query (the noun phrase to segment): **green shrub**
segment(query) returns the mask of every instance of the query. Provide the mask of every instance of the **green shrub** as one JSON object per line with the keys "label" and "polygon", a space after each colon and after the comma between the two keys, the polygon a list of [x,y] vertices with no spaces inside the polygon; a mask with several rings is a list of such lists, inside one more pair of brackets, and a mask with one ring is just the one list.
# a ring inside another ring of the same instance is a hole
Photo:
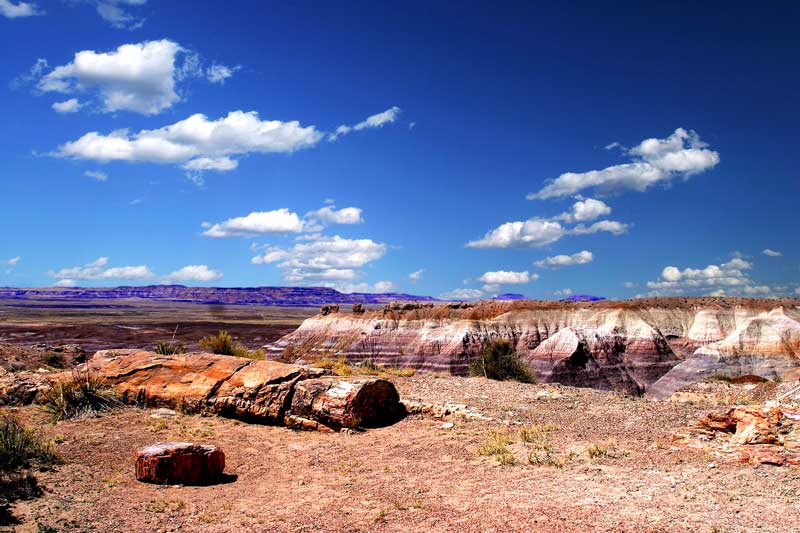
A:
{"label": "green shrub", "polygon": [[234,342],[232,336],[226,331],[220,331],[217,335],[209,336],[202,338],[199,342],[200,348],[208,350],[215,354],[226,355],[235,355],[234,350]]}
{"label": "green shrub", "polygon": [[7,475],[23,468],[30,468],[34,466],[42,466],[57,463],[58,458],[51,443],[42,441],[35,432],[25,427],[12,417],[5,416],[0,419],[0,474]]}
{"label": "green shrub", "polygon": [[67,420],[80,418],[94,415],[98,412],[119,405],[119,402],[105,384],[104,379],[97,376],[92,376],[87,369],[86,373],[74,372],[70,379],[53,384],[42,395],[39,401],[41,408],[50,415],[53,421]]}
{"label": "green shrub", "polygon": [[514,380],[525,383],[534,383],[534,377],[531,371],[519,358],[514,350],[513,345],[507,340],[499,339],[492,342],[486,349],[483,354],[470,364],[470,375],[475,376],[481,376],[497,380]]}
{"label": "green shrub", "polygon": [[35,467],[40,469],[60,462],[51,442],[44,442],[37,433],[25,427],[12,417],[4,416],[0,418],[0,524],[7,525],[11,519],[10,507],[16,500],[27,499],[39,496],[43,493],[34,476],[28,470]]}
{"label": "green shrub", "polygon": [[209,350],[215,354],[224,355],[228,355],[252,359],[261,360],[265,358],[265,354],[262,349],[250,350],[240,343],[236,343],[228,332],[221,331],[216,335],[205,337],[200,340],[199,344],[202,349]]}

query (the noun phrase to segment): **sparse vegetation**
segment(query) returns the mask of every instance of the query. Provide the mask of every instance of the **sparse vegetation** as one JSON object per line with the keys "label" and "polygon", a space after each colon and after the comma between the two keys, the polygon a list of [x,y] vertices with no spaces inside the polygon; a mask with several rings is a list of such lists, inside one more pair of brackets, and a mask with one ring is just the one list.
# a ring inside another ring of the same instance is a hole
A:
{"label": "sparse vegetation", "polygon": [[45,442],[33,431],[25,427],[14,418],[7,416],[0,418],[0,514],[7,514],[9,505],[19,499],[25,499],[41,495],[41,490],[38,486],[35,478],[28,470],[35,467],[41,468],[61,462],[51,442]]}
{"label": "sparse vegetation", "polygon": [[53,421],[66,420],[92,416],[98,412],[115,406],[120,403],[106,385],[104,379],[93,375],[88,370],[84,372],[74,372],[70,379],[52,384],[49,389],[43,392],[39,402],[42,409],[50,415]]}
{"label": "sparse vegetation", "polygon": [[265,355],[263,349],[250,350],[240,343],[234,341],[233,337],[226,331],[220,331],[217,335],[213,335],[202,338],[199,342],[200,347],[210,351],[215,354],[233,356],[259,360],[264,359]]}
{"label": "sparse vegetation", "polygon": [[159,342],[156,347],[155,352],[160,355],[171,355],[178,354],[186,352],[184,348],[181,344],[175,342],[175,338],[178,330],[178,326],[177,324],[172,337],[169,342]]}
{"label": "sparse vegetation", "polygon": [[43,466],[58,463],[58,458],[51,443],[42,441],[36,433],[20,424],[14,417],[0,417],[0,475],[4,476],[24,468],[29,468],[33,466]]}
{"label": "sparse vegetation", "polygon": [[585,450],[585,452],[590,459],[605,458],[618,458],[627,455],[627,452],[621,450],[612,442],[597,442],[595,443],[591,443]]}
{"label": "sparse vegetation", "polygon": [[213,335],[202,338],[199,342],[201,348],[209,350],[214,354],[227,355],[235,355],[234,348],[234,341],[232,336],[226,331],[220,331],[217,335]]}
{"label": "sparse vegetation", "polygon": [[525,383],[534,383],[534,378],[532,372],[518,357],[510,341],[503,339],[499,339],[492,342],[481,355],[470,364],[470,375],[475,376],[481,376],[497,380],[514,380]]}
{"label": "sparse vegetation", "polygon": [[172,355],[184,353],[186,351],[182,345],[171,342],[159,342],[156,346],[155,353],[162,355]]}
{"label": "sparse vegetation", "polygon": [[551,424],[543,424],[520,429],[520,437],[526,448],[529,448],[528,458],[528,462],[533,465],[553,466],[557,468],[562,468],[573,459],[574,454],[560,455],[556,453],[554,448],[551,444],[549,434],[559,428]]}
{"label": "sparse vegetation", "polygon": [[495,430],[489,433],[483,445],[477,449],[477,454],[483,456],[490,456],[497,460],[500,465],[505,466],[515,465],[516,459],[512,452],[508,449],[508,445],[514,442],[512,437],[507,433]]}

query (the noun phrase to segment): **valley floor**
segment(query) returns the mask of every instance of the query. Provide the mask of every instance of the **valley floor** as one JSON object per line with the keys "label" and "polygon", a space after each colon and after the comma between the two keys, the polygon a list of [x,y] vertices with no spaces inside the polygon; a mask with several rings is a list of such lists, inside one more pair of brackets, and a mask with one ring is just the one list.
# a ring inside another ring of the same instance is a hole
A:
{"label": "valley floor", "polygon": [[[800,531],[800,468],[727,464],[706,452],[673,442],[671,435],[711,408],[708,404],[656,402],[585,389],[461,378],[417,375],[409,378],[393,377],[403,399],[438,404],[461,404],[491,420],[458,416],[412,415],[392,426],[350,434],[328,434],[246,424],[222,418],[178,415],[174,418],[151,418],[152,411],[124,407],[92,419],[48,424],[34,406],[11,410],[57,443],[57,450],[67,463],[36,475],[45,492],[39,499],[17,503],[13,510],[20,531],[149,531],[221,532],[226,531],[498,531]],[[132,453],[138,447],[166,440],[189,440],[219,445],[226,454],[229,483],[205,487],[159,487],[134,481]],[[479,455],[478,450],[499,435],[511,437],[502,466],[493,456]],[[533,440],[524,443],[519,430],[532,427]],[[545,464],[530,464],[530,454]]]}

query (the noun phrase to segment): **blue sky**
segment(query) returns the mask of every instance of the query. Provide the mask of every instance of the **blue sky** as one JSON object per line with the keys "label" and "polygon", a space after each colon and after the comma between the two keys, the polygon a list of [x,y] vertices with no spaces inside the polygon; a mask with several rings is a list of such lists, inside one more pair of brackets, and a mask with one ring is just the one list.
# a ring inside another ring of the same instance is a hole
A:
{"label": "blue sky", "polygon": [[182,283],[190,285],[330,285],[348,291],[396,291],[467,298],[514,291],[538,298],[557,298],[572,292],[624,298],[648,294],[722,294],[763,296],[799,294],[800,270],[796,209],[800,187],[795,150],[798,139],[800,72],[798,68],[800,7],[795,3],[741,6],[734,3],[582,4],[540,6],[510,3],[218,2],[194,3],[152,0],[0,1],[1,91],[0,147],[3,238],[0,247],[0,285],[23,286]]}

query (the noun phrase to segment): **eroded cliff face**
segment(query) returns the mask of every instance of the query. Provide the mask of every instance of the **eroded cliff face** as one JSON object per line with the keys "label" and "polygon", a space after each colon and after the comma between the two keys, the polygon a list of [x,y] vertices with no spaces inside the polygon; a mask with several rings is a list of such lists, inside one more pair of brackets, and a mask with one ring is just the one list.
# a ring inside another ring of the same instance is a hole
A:
{"label": "eroded cliff face", "polygon": [[616,302],[579,303],[537,302],[482,302],[477,304],[438,306],[405,304],[386,307],[383,312],[351,313],[340,312],[308,318],[296,331],[265,348],[271,356],[293,361],[345,357],[353,361],[370,360],[379,365],[408,366],[421,370],[466,375],[470,361],[479,355],[492,340],[499,338],[511,340],[521,358],[531,367],[539,381],[623,391],[662,398],[683,386],[714,375],[738,376],[752,374],[771,379],[800,365],[800,300],[757,300],[726,298],[683,298]]}

